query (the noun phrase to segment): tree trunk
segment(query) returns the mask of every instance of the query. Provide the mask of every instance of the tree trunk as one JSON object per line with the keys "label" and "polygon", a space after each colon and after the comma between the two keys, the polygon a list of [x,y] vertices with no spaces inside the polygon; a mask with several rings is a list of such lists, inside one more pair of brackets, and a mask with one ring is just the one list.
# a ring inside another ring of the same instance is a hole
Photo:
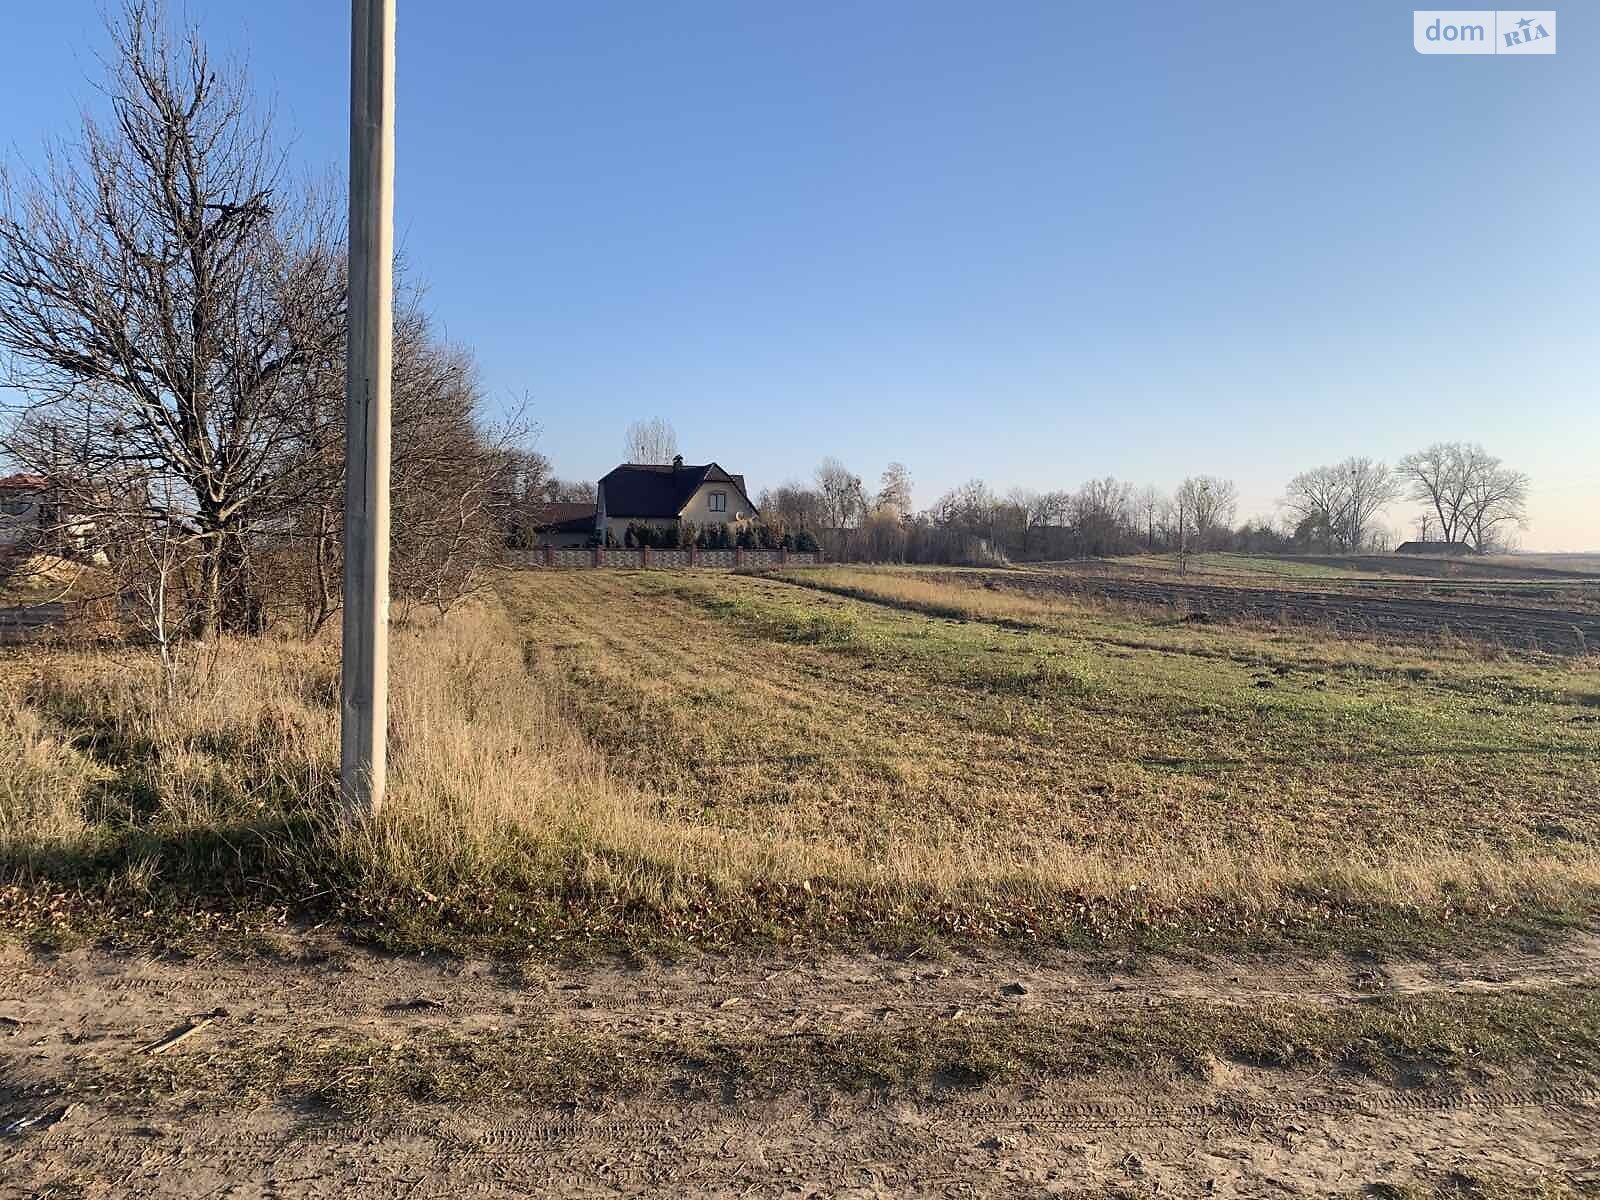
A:
{"label": "tree trunk", "polygon": [[248,548],[243,527],[229,520],[208,532],[200,559],[200,584],[193,626],[194,637],[203,639],[222,633],[259,633],[264,625],[260,600],[254,593],[249,574]]}
{"label": "tree trunk", "polygon": [[221,607],[221,567],[217,538],[208,539],[199,559],[199,590],[193,618],[193,636],[200,640],[207,640],[218,632]]}

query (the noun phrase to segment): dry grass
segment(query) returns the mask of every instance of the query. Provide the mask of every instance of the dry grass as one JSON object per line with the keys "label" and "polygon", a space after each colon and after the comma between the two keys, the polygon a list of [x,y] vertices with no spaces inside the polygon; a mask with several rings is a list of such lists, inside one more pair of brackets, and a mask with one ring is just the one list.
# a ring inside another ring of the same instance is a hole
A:
{"label": "dry grass", "polygon": [[1230,942],[1259,937],[1378,942],[1538,917],[1586,918],[1600,893],[1600,743],[1592,676],[1580,669],[1437,660],[1420,679],[1404,656],[1226,631],[1160,628],[1142,618],[886,573],[833,585],[870,586],[895,605],[859,602],[766,578],[689,573],[527,573],[506,577],[501,599],[396,637],[390,805],[374,824],[346,831],[329,820],[335,787],[337,659],[332,647],[284,642],[222,643],[187,663],[179,705],[160,705],[155,666],[136,654],[31,650],[13,656],[0,750],[0,864],[15,919],[98,928],[150,913],[170,931],[173,914],[245,925],[296,916],[335,916],[405,945],[490,939],[505,949],[866,937],[902,945],[944,940]]}

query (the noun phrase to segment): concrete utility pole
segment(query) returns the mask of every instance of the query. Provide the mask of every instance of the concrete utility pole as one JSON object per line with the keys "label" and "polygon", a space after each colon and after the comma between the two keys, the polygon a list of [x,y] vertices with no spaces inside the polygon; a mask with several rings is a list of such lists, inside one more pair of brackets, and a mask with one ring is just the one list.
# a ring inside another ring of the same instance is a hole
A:
{"label": "concrete utility pole", "polygon": [[376,812],[383,800],[386,773],[390,445],[396,0],[352,0],[352,45],[346,449],[345,554],[341,700],[341,790],[347,817],[358,819]]}

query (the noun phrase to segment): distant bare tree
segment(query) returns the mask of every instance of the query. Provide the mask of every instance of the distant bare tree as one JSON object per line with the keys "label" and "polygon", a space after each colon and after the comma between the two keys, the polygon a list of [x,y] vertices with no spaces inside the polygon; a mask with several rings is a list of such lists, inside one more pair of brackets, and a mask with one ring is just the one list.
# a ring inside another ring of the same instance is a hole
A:
{"label": "distant bare tree", "polygon": [[[79,145],[53,147],[43,173],[0,177],[0,345],[10,366],[6,382],[23,396],[15,428],[31,417],[77,432],[83,468],[99,479],[134,470],[172,481],[192,499],[173,513],[200,551],[196,633],[249,625],[256,602],[249,594],[248,529],[298,501],[306,483],[291,452],[305,390],[340,349],[344,319],[344,264],[338,207],[290,186],[268,122],[252,116],[244,73],[213,65],[195,28],[174,37],[146,0],[128,0],[110,27],[107,91],[113,115],[108,126],[85,116]],[[31,446],[25,437],[5,447],[24,462]]]}
{"label": "distant bare tree", "polygon": [[1215,535],[1219,530],[1232,524],[1237,506],[1237,489],[1233,481],[1211,476],[1196,476],[1185,479],[1178,489],[1175,499],[1178,510],[1180,551],[1205,550],[1215,539]]}
{"label": "distant bare tree", "polygon": [[1132,502],[1133,509],[1137,515],[1147,551],[1154,551],[1157,523],[1166,500],[1161,491],[1153,485],[1145,485],[1134,494]]}
{"label": "distant bare tree", "polygon": [[1401,478],[1409,485],[1409,498],[1431,508],[1438,521],[1440,540],[1450,542],[1462,541],[1472,480],[1479,470],[1481,448],[1463,443],[1441,443],[1403,457],[1398,467]]}
{"label": "distant bare tree", "polygon": [[1298,474],[1290,481],[1282,503],[1296,519],[1296,529],[1303,542],[1321,548],[1323,542],[1336,542],[1340,536],[1341,516],[1346,504],[1344,479],[1334,467],[1318,467]]}
{"label": "distant bare tree", "polygon": [[593,481],[580,481],[556,479],[551,481],[549,492],[549,501],[564,503],[597,503],[597,484]]}
{"label": "distant bare tree", "polygon": [[468,349],[438,341],[420,314],[405,323],[405,350],[396,352],[393,403],[391,580],[401,618],[421,604],[442,613],[483,585],[486,569],[500,558],[505,546],[511,498],[503,486],[508,473],[521,456],[529,430],[520,409],[492,427],[483,419],[484,397],[476,363]]}
{"label": "distant bare tree", "polygon": [[881,475],[880,488],[876,498],[876,508],[881,511],[890,510],[896,517],[904,517],[912,511],[912,481],[909,471],[905,465],[899,462],[891,462]]}
{"label": "distant bare tree", "polygon": [[1503,532],[1507,527],[1522,528],[1527,524],[1526,504],[1530,481],[1527,475],[1505,468],[1495,459],[1492,465],[1486,466],[1475,475],[1467,490],[1467,524],[1474,548],[1481,554],[1504,548]]}
{"label": "distant bare tree", "polygon": [[789,481],[775,488],[763,489],[757,503],[764,521],[780,535],[804,531],[815,534],[824,528],[826,503],[820,492],[794,481]]}
{"label": "distant bare tree", "polygon": [[1045,508],[1042,494],[1033,489],[1019,487],[1009,490],[1001,506],[1004,519],[1008,527],[1014,528],[1020,555],[1026,559],[1035,549],[1035,532],[1043,527],[1046,519]]}
{"label": "distant bare tree", "polygon": [[1108,476],[1084,484],[1072,498],[1072,521],[1079,541],[1081,553],[1091,556],[1103,556],[1121,552],[1127,548],[1127,537],[1132,524],[1132,490],[1130,486]]}
{"label": "distant bare tree", "polygon": [[1003,516],[1008,507],[982,479],[973,479],[941,495],[919,523],[927,529],[918,551],[922,561],[951,562],[1004,561],[1001,533]]}
{"label": "distant bare tree", "polygon": [[1375,517],[1400,495],[1400,481],[1385,463],[1353,456],[1336,465],[1320,467],[1301,473],[1291,480],[1283,503],[1298,519],[1298,529],[1323,529],[1339,551],[1356,552],[1367,546]]}
{"label": "distant bare tree", "polygon": [[1470,542],[1481,552],[1490,546],[1498,530],[1508,525],[1524,525],[1529,477],[1505,467],[1500,460],[1475,443],[1436,443],[1399,461],[1398,476],[1409,485],[1409,498],[1430,508],[1437,519],[1441,540],[1448,542]]}
{"label": "distant bare tree", "polygon": [[678,450],[678,439],[672,425],[660,416],[645,420],[635,421],[629,426],[625,436],[624,461],[637,464],[663,465],[671,463]]}
{"label": "distant bare tree", "polygon": [[1400,481],[1386,463],[1363,457],[1350,457],[1336,467],[1346,479],[1346,504],[1343,517],[1344,541],[1350,552],[1358,552],[1368,547],[1372,537],[1374,522],[1384,509],[1399,497],[1401,489]]}
{"label": "distant bare tree", "polygon": [[823,459],[816,470],[817,489],[821,495],[823,503],[823,516],[825,527],[833,529],[853,528],[865,517],[868,507],[862,479],[849,470],[839,459],[830,456]]}

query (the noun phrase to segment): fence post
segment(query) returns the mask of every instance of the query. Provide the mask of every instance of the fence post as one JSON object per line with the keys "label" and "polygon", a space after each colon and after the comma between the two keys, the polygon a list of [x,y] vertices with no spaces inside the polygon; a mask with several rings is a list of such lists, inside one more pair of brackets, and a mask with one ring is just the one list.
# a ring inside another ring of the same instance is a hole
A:
{"label": "fence post", "polygon": [[603,563],[603,548],[599,546],[592,548],[591,563],[592,567],[600,567]]}
{"label": "fence post", "polygon": [[736,547],[734,553],[735,562],[734,564],[736,568],[741,567],[744,563],[744,551],[741,547]]}
{"label": "fence post", "polygon": [[553,567],[555,562],[555,549],[552,543],[547,543],[544,548],[544,562],[547,567]]}
{"label": "fence post", "polygon": [[641,546],[641,557],[640,561],[641,567],[648,568],[650,564],[650,546]]}
{"label": "fence post", "polygon": [[696,548],[692,541],[688,548],[688,563],[690,567],[695,566],[697,561]]}
{"label": "fence post", "polygon": [[780,547],[779,550],[780,565],[787,564],[788,560],[788,551],[786,547]]}

